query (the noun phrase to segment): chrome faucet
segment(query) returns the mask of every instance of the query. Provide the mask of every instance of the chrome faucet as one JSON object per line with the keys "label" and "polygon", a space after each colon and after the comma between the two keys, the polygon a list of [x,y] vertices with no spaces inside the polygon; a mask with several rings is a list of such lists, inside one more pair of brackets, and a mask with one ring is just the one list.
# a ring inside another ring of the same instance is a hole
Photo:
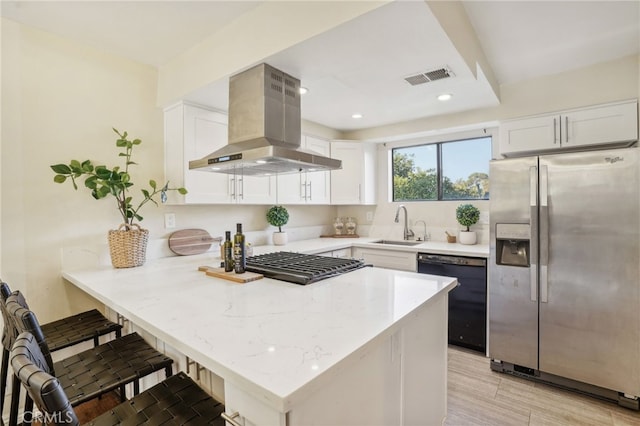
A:
{"label": "chrome faucet", "polygon": [[403,236],[404,240],[408,240],[415,236],[412,230],[408,228],[408,215],[406,207],[404,205],[400,205],[397,209],[394,221],[397,223],[399,222],[399,214],[401,209],[404,210],[404,234]]}
{"label": "chrome faucet", "polygon": [[[426,222],[423,220],[419,220],[415,222],[416,226],[418,223],[422,223],[424,226],[424,231],[422,239],[422,241],[427,241],[428,237],[428,235],[426,229]],[[417,241],[420,241],[420,237],[419,238],[418,236]]]}

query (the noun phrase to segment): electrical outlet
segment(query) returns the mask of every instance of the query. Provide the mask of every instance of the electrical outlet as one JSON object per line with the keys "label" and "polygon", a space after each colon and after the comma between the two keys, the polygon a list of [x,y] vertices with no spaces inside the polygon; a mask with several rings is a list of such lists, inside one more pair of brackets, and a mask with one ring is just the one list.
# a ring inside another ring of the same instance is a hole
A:
{"label": "electrical outlet", "polygon": [[366,211],[366,220],[369,222],[373,221],[373,213],[372,211],[368,211],[367,213]]}
{"label": "electrical outlet", "polygon": [[489,216],[489,212],[487,211],[483,211],[481,212],[480,213],[479,222],[482,224],[489,224],[490,217]]}
{"label": "electrical outlet", "polygon": [[175,214],[173,213],[167,213],[164,215],[165,229],[168,229],[175,228],[176,224],[175,219]]}

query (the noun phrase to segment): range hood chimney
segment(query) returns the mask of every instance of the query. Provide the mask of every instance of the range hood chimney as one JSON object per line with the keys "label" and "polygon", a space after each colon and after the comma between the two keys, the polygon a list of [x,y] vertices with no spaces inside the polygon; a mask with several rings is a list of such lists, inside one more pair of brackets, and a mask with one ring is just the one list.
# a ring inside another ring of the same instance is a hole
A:
{"label": "range hood chimney", "polygon": [[189,169],[196,170],[232,174],[255,175],[268,175],[337,169],[341,168],[341,161],[323,156],[317,153],[300,148],[301,139],[300,84],[299,80],[266,64],[261,64],[231,77],[229,85],[229,110],[228,145],[198,160],[189,161]]}

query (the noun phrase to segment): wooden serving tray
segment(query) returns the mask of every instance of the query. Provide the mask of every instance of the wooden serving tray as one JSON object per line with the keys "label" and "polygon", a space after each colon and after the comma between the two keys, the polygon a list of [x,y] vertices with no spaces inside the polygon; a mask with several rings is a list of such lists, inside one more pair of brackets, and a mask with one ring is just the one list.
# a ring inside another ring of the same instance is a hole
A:
{"label": "wooden serving tray", "polygon": [[261,274],[251,272],[247,272],[240,274],[233,272],[225,272],[223,268],[217,268],[206,266],[201,266],[197,269],[200,271],[205,272],[206,275],[231,281],[239,283],[245,283],[258,280],[265,277]]}

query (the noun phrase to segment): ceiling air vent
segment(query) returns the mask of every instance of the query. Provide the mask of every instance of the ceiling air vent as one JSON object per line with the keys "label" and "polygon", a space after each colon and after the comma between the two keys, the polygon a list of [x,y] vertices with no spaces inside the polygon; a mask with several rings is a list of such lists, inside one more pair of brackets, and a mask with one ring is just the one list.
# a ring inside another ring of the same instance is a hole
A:
{"label": "ceiling air vent", "polygon": [[405,78],[405,82],[406,81],[413,86],[433,81],[451,77],[455,75],[447,66],[442,68],[436,69],[409,76]]}

